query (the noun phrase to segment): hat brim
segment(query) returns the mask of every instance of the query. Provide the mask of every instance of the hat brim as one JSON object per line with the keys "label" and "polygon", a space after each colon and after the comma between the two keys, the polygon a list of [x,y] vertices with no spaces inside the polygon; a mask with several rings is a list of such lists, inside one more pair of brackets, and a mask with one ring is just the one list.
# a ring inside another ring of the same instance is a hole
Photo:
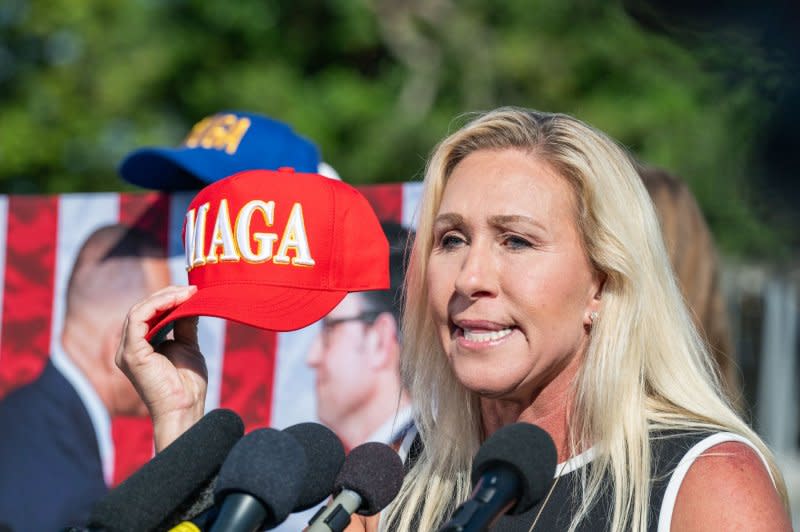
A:
{"label": "hat brim", "polygon": [[136,150],[124,159],[119,168],[119,174],[127,181],[135,185],[145,188],[166,191],[178,191],[197,190],[231,175],[245,171],[270,167],[288,166],[299,172],[317,172],[319,167],[318,157],[317,153],[287,153],[281,158],[280,165],[275,161],[256,161],[249,157],[233,157],[217,150],[184,147],[178,148],[170,148],[149,147]]}
{"label": "hat brim", "polygon": [[152,147],[138,149],[127,156],[120,165],[119,172],[123,179],[133,184],[146,188],[169,191],[195,190],[235,172],[227,168],[221,173],[225,175],[210,176],[209,170],[230,166],[220,155],[210,150],[201,150],[186,148],[162,148]]}
{"label": "hat brim", "polygon": [[268,287],[250,284],[226,283],[200,289],[189,299],[180,305],[164,313],[159,314],[148,320],[149,330],[145,338],[151,342],[166,325],[180,318],[194,316],[209,316],[223,318],[259,328],[281,332],[296,330],[307,326],[321,319],[333,309],[347,295],[346,291],[317,290],[272,286]]}

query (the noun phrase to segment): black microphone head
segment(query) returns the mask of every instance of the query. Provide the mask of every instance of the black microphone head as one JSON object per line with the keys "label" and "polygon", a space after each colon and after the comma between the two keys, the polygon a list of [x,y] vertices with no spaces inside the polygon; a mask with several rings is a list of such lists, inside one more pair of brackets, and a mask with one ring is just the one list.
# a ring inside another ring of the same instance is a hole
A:
{"label": "black microphone head", "polygon": [[493,467],[502,466],[509,467],[517,473],[520,480],[521,492],[516,504],[507,512],[513,515],[523,513],[528,510],[544,496],[554,480],[557,458],[555,446],[549,434],[539,427],[528,423],[515,423],[501,428],[489,437],[480,448],[474,459],[471,477],[474,488],[482,474]]}
{"label": "black microphone head", "polygon": [[292,435],[302,446],[306,455],[308,468],[299,497],[293,512],[303,511],[317,505],[328,497],[333,490],[334,483],[345,459],[345,452],[341,442],[334,432],[319,423],[307,422],[287,427],[284,431]]}
{"label": "black microphone head", "polygon": [[112,532],[123,532],[155,529],[186,501],[201,491],[218,471],[232,447],[240,440],[244,432],[243,422],[237,414],[229,410],[217,409],[207,414],[158,454],[114,489],[93,507],[88,525]]}
{"label": "black microphone head", "polygon": [[268,511],[269,515],[263,526],[272,527],[284,521],[296,505],[307,471],[307,462],[304,450],[300,443],[290,434],[273,429],[267,428],[252,431],[238,442],[230,452],[220,471],[215,488],[215,497],[217,504],[221,504],[228,493],[243,493],[251,495],[259,500]]}
{"label": "black microphone head", "polygon": [[352,449],[345,459],[334,485],[333,493],[337,494],[344,488],[358,493],[362,497],[362,502],[356,513],[367,516],[376,514],[388,505],[396,496],[400,489],[404,474],[403,464],[397,453],[385,444],[376,442],[367,442]]}

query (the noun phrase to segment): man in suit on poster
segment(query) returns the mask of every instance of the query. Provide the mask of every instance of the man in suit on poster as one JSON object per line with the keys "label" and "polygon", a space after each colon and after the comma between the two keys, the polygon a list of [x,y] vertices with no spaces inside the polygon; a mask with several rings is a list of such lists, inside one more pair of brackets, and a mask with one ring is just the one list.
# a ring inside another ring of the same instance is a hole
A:
{"label": "man in suit on poster", "polygon": [[111,436],[111,419],[118,415],[147,415],[146,408],[131,384],[114,362],[123,321],[129,308],[138,300],[169,283],[169,273],[162,246],[146,233],[120,224],[98,228],[84,242],[76,258],[67,286],[63,329],[48,362],[38,378],[8,395],[0,404],[0,495],[0,521],[8,523],[12,530],[56,530],[68,526],[86,524],[93,503],[104,496],[113,478],[114,452]]}
{"label": "man in suit on poster", "polygon": [[382,226],[390,246],[390,291],[351,292],[321,322],[321,330],[308,353],[306,362],[316,373],[316,401],[318,418],[338,435],[348,450],[366,441],[378,441],[392,445],[403,457],[413,439],[412,421],[409,401],[400,379],[399,366],[400,344],[400,302],[406,262],[406,247],[411,233],[398,223],[383,222]]}

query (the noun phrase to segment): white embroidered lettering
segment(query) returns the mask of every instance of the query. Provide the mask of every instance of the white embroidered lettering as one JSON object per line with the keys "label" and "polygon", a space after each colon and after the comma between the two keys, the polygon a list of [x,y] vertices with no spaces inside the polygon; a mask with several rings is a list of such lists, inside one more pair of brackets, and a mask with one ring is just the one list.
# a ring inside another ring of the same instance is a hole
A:
{"label": "white embroidered lettering", "polygon": [[277,239],[277,234],[257,232],[252,234],[252,238],[257,242],[257,250],[253,252],[251,237],[251,224],[252,218],[256,211],[261,212],[268,227],[272,226],[274,222],[274,211],[275,205],[274,201],[265,202],[261,200],[251,200],[240,211],[235,224],[236,242],[242,258],[249,262],[264,262],[272,257],[274,243]]}
{"label": "white embroidered lettering", "polygon": [[196,217],[196,213],[195,209],[190,209],[186,214],[185,218],[184,235],[185,265],[186,272],[192,270],[192,263],[194,256],[195,241],[197,237],[195,222]]}
{"label": "white embroidered lettering", "polygon": [[[222,199],[219,206],[206,259],[208,263],[216,263],[219,261],[237,261],[241,258],[237,251],[230,219],[228,203],[227,199]],[[220,257],[220,246],[222,249],[222,254]]]}
{"label": "white embroidered lettering", "polygon": [[302,207],[301,203],[295,203],[292,207],[278,250],[272,261],[277,264],[289,264],[290,260],[288,253],[290,249],[294,250],[295,255],[291,260],[291,264],[299,266],[313,266],[315,262],[311,255],[306,232]]}
{"label": "white embroidered lettering", "polygon": [[[187,272],[196,267],[223,262],[237,262],[242,259],[250,263],[262,263],[271,260],[274,264],[310,267],[315,265],[308,239],[302,205],[294,202],[280,240],[277,253],[272,255],[279,236],[276,232],[253,232],[254,217],[258,215],[262,218],[266,227],[273,227],[275,220],[275,201],[253,200],[246,203],[238,212],[232,225],[229,201],[223,197],[219,203],[209,240],[206,239],[207,220],[212,205],[208,202],[187,211],[185,219],[184,240],[186,260],[185,264]],[[205,254],[206,241],[209,244]]]}
{"label": "white embroidered lettering", "polygon": [[196,217],[193,209],[186,213],[186,270],[188,271],[197,266],[201,266],[206,263],[205,253],[203,253],[203,248],[206,232],[206,219],[208,216],[208,211],[211,207],[211,203],[204,203],[198,208]]}

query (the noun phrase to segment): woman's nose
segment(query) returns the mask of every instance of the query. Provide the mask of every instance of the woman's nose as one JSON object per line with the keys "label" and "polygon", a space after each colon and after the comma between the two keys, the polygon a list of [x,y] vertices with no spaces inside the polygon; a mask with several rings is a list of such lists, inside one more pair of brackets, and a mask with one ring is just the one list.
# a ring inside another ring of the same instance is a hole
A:
{"label": "woman's nose", "polygon": [[497,295],[497,277],[495,273],[494,262],[491,252],[490,245],[474,241],[467,249],[455,282],[455,289],[461,295],[472,298]]}

